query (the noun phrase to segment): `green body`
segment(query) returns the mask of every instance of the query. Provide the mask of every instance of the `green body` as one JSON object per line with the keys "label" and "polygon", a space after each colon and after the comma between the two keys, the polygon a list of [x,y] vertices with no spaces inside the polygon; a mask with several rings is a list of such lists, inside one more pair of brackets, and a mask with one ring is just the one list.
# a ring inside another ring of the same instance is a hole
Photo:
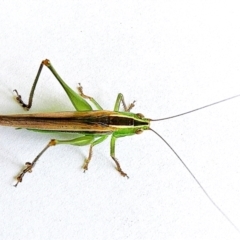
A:
{"label": "green body", "polygon": [[[92,156],[92,147],[104,141],[107,137],[111,135],[110,148],[110,155],[117,165],[117,169],[123,177],[128,175],[123,172],[118,161],[115,156],[115,144],[117,138],[138,134],[150,128],[150,119],[144,118],[143,114],[135,114],[130,112],[130,110],[135,104],[131,104],[127,109],[122,93],[118,94],[113,111],[109,111],[103,110],[101,106],[96,102],[94,98],[87,96],[83,94],[81,85],[79,88],[80,95],[72,90],[63,80],[58,74],[51,64],[49,60],[45,59],[41,64],[31,90],[28,104],[24,103],[21,97],[15,89],[17,100],[27,110],[31,108],[35,89],[41,72],[44,65],[47,66],[62,86],[76,110],[72,112],[35,113],[31,114],[0,115],[0,125],[26,129],[45,133],[50,132],[76,133],[77,137],[73,139],[52,139],[48,144],[31,163],[26,163],[27,166],[17,178],[18,181],[16,185],[21,181],[26,172],[31,172],[39,158],[49,147],[59,144],[68,144],[80,146],[90,145],[89,156],[85,160],[83,167],[84,171],[88,169],[88,165]],[[125,112],[119,112],[121,102],[123,104]],[[96,109],[95,111],[92,107],[86,100],[87,98]]]}
{"label": "green body", "polygon": [[[140,133],[144,130],[150,129],[149,128],[150,119],[146,119],[140,114],[135,114],[128,112],[119,112],[120,105],[123,100],[123,95],[120,93],[118,94],[114,108],[114,111],[104,111],[102,107],[91,97],[87,97],[98,110],[99,111],[94,111],[92,107],[85,99],[70,88],[58,74],[51,64],[49,60],[44,60],[42,63],[47,66],[62,86],[71,101],[77,112],[65,112],[53,113],[39,114],[32,114],[16,115],[16,122],[15,127],[21,127],[33,130],[42,130],[42,132],[50,131],[67,132],[75,132],[80,134],[80,136],[74,139],[68,140],[56,140],[57,144],[71,144],[80,146],[89,145],[95,145],[102,142],[110,135],[112,135],[111,140],[111,156],[115,156],[115,144],[116,138],[128,136]],[[22,126],[19,123],[20,118],[26,119]],[[34,91],[36,85],[35,83],[32,91]],[[60,122],[65,120],[65,125]],[[11,116],[12,121],[15,119]]]}

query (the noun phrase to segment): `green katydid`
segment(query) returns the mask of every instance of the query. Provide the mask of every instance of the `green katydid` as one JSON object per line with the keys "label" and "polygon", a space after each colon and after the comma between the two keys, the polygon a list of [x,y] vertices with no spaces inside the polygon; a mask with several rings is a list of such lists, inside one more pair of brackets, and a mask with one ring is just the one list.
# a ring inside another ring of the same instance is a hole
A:
{"label": "green katydid", "polygon": [[[134,114],[129,111],[134,107],[134,102],[127,106],[121,93],[118,94],[113,111],[109,111],[105,110],[97,103],[95,99],[84,94],[81,85],[78,86],[79,94],[72,90],[63,80],[58,74],[51,64],[47,59],[41,62],[41,63],[32,87],[27,105],[24,103],[17,90],[14,90],[18,102],[27,110],[31,109],[35,89],[42,70],[43,66],[47,66],[62,86],[76,110],[77,111],[45,113],[24,114],[6,115],[0,115],[0,125],[26,129],[41,132],[62,132],[63,134],[67,132],[78,134],[79,136],[73,139],[67,140],[62,140],[52,139],[31,163],[27,161],[26,166],[17,178],[17,182],[14,186],[21,182],[25,174],[32,171],[41,156],[49,147],[61,144],[68,144],[80,146],[90,145],[89,154],[85,160],[83,165],[84,173],[87,169],[92,156],[92,150],[94,146],[102,142],[111,136],[110,147],[110,154],[116,165],[117,170],[123,177],[129,177],[122,169],[115,155],[115,144],[117,138],[139,134],[146,130],[150,130],[157,134],[169,147],[191,175],[207,197],[218,210],[240,234],[240,231],[237,227],[223,211],[218,206],[209,195],[184,162],[171,146],[156,132],[150,128],[150,122],[164,120],[180,116],[235,98],[240,96],[240,94],[196,109],[180,114],[166,118],[158,119],[145,118],[141,113]],[[121,103],[123,104],[124,112],[119,111]],[[92,106],[86,100],[93,104],[97,110],[93,110]]]}

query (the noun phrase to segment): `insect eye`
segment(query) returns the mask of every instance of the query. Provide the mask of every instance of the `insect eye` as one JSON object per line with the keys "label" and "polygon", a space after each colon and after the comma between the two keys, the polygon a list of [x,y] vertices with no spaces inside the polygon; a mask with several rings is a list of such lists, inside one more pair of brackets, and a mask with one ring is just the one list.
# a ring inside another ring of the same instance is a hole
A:
{"label": "insect eye", "polygon": [[135,133],[138,134],[140,134],[144,131],[142,129],[138,129],[138,131],[137,129]]}
{"label": "insect eye", "polygon": [[142,119],[143,117],[144,119],[144,115],[140,113],[135,114],[140,118]]}

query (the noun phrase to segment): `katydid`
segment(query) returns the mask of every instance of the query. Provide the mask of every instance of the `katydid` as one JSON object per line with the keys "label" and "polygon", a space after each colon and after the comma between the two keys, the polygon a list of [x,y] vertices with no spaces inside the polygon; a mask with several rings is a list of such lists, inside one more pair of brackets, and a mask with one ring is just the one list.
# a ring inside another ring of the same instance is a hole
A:
{"label": "katydid", "polygon": [[[61,144],[69,144],[77,146],[83,146],[90,145],[88,157],[85,160],[83,166],[84,172],[88,170],[88,166],[91,159],[94,146],[102,142],[111,136],[110,147],[110,155],[115,163],[117,171],[123,176],[128,178],[128,176],[122,169],[115,155],[115,144],[117,138],[139,134],[146,130],[150,130],[157,134],[168,146],[185,167],[206,196],[230,224],[240,233],[240,230],[212,199],[191,171],[176,152],[165,139],[164,139],[156,132],[150,128],[150,121],[159,121],[181,116],[189,113],[203,109],[240,96],[240,94],[196,109],[180,114],[166,118],[158,119],[145,118],[141,113],[134,114],[129,111],[134,107],[134,102],[127,106],[121,93],[118,94],[113,111],[104,110],[95,99],[84,94],[82,86],[79,84],[79,94],[72,90],[63,80],[58,74],[48,59],[41,62],[41,63],[32,87],[27,104],[23,102],[21,95],[15,90],[17,102],[26,110],[31,109],[35,89],[43,67],[47,66],[66,92],[76,111],[42,113],[5,115],[0,115],[0,125],[26,129],[41,132],[52,132],[73,133],[78,134],[77,138],[64,140],[52,139],[36,157],[32,162],[26,162],[26,166],[17,178],[17,182],[14,186],[16,187],[22,181],[25,174],[31,172],[42,155],[49,147]],[[123,104],[124,112],[119,111],[121,103]],[[97,110],[93,109],[89,102],[94,106]]]}

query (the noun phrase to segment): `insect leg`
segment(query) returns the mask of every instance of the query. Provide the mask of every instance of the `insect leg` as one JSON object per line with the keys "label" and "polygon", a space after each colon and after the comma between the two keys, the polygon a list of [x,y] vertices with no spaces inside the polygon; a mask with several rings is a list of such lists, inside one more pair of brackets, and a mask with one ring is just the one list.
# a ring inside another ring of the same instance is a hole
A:
{"label": "insect leg", "polygon": [[87,99],[93,103],[98,110],[103,110],[103,109],[97,102],[93,97],[86,95],[83,93],[83,88],[79,82],[79,84],[78,89],[79,93],[82,98]]}
{"label": "insect leg", "polygon": [[44,65],[47,66],[52,73],[56,78],[63,88],[67,94],[70,100],[77,111],[93,110],[89,103],[80,96],[67,85],[59,75],[53,67],[48,59],[45,60],[41,62],[41,63],[35,79],[30,92],[29,99],[27,104],[22,100],[21,96],[16,89],[13,91],[17,94],[16,98],[20,105],[27,110],[29,110],[30,109],[32,105],[33,99],[34,94],[37,83],[43,67]]}
{"label": "insect leg", "polygon": [[88,158],[85,159],[82,169],[83,167],[85,173],[86,170],[88,170],[88,165],[91,159],[92,155],[92,150],[93,146],[94,146],[104,141],[108,136],[109,135],[104,135],[106,136],[102,136],[92,143],[91,143],[89,151],[89,155]]}
{"label": "insect leg", "polygon": [[131,112],[130,111],[135,105],[134,103],[136,102],[134,101],[127,107],[126,103],[125,103],[123,94],[121,93],[119,93],[116,100],[114,107],[114,111],[119,111],[120,107],[121,102],[122,103],[125,111],[127,112]]}
{"label": "insect leg", "polygon": [[33,168],[36,164],[36,163],[42,155],[49,147],[54,146],[58,144],[68,144],[80,146],[88,145],[92,143],[94,141],[95,137],[96,136],[90,135],[92,136],[85,136],[85,135],[80,137],[68,140],[62,140],[52,139],[47,145],[36,157],[31,163],[29,162],[26,163],[26,168],[19,174],[17,178],[17,182],[14,186],[16,187],[20,181],[21,183],[25,174],[27,173],[31,173]]}
{"label": "insect leg", "polygon": [[44,64],[43,65],[43,61],[40,65],[40,66],[37,73],[36,77],[32,86],[32,87],[29,97],[28,104],[24,103],[21,97],[21,96],[15,88],[14,92],[15,92],[17,96],[16,95],[16,99],[18,102],[24,109],[29,110],[31,108],[32,104],[33,97],[36,86],[40,75]]}
{"label": "insect leg", "polygon": [[33,168],[36,164],[36,163],[43,153],[51,146],[53,146],[57,144],[57,140],[53,139],[47,144],[47,145],[36,157],[32,162],[33,163],[27,162],[25,163],[26,167],[19,175],[17,178],[17,183],[13,186],[17,187],[17,186],[20,181],[21,183],[24,176],[27,172],[30,173],[31,173]]}
{"label": "insect leg", "polygon": [[111,139],[110,146],[110,154],[116,165],[116,169],[123,177],[127,176],[125,177],[129,178],[127,174],[126,173],[122,171],[120,164],[115,156],[115,144],[116,140],[118,137],[118,136],[113,134]]}

